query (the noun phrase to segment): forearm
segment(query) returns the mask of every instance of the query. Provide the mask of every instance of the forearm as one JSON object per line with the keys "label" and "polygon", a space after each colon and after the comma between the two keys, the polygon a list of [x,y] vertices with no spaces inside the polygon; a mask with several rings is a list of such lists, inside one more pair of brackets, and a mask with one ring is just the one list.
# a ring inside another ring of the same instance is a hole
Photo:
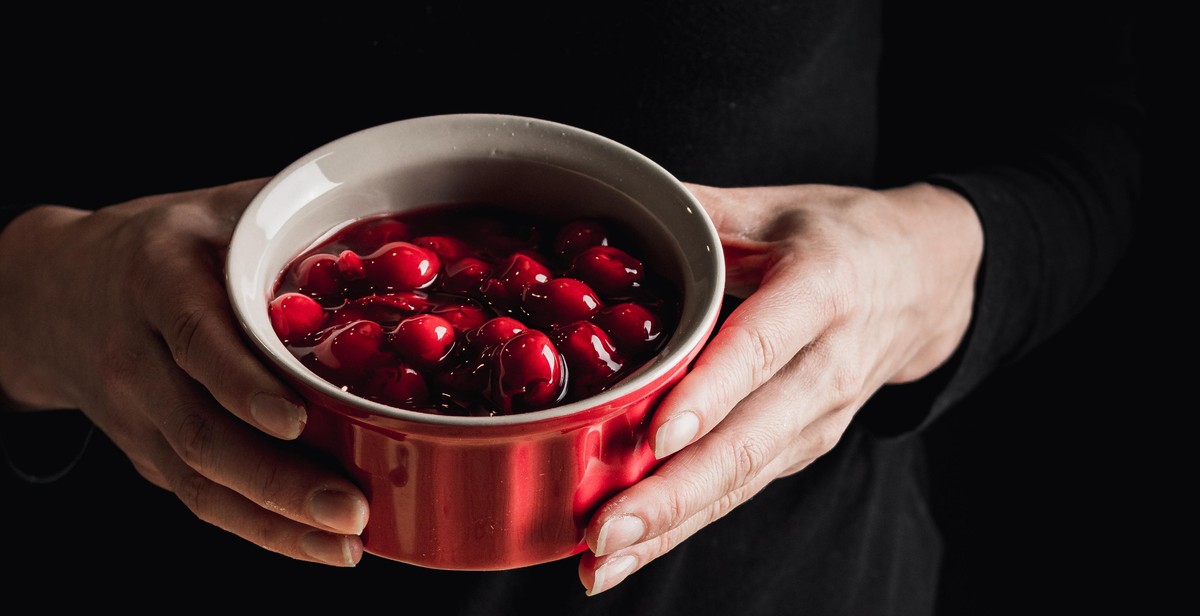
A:
{"label": "forearm", "polygon": [[962,343],[971,322],[983,245],[982,228],[976,211],[960,193],[941,186],[920,182],[903,187],[882,191],[907,227],[911,240],[909,263],[918,270],[918,286],[928,298],[920,304],[925,308],[918,311],[923,331],[927,332],[914,349],[912,359],[889,379],[888,383],[906,383],[923,378],[950,360]]}

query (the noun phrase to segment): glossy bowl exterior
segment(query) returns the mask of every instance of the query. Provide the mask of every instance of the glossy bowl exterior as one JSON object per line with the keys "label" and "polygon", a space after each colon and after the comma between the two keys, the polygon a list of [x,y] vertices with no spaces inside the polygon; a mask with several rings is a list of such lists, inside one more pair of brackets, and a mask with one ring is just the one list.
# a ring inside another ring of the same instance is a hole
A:
{"label": "glossy bowl exterior", "polygon": [[[320,147],[282,170],[251,202],[235,230],[225,270],[233,309],[252,343],[309,402],[309,419],[300,444],[344,469],[367,493],[372,513],[363,536],[365,550],[375,555],[430,568],[466,570],[510,569],[559,559],[584,550],[583,530],[597,506],[656,467],[647,429],[655,405],[683,375],[713,331],[723,293],[724,269],[717,232],[697,201],[673,176],[645,157],[609,139],[577,128],[531,118],[483,114],[460,114],[403,120],[360,131]],[[648,251],[643,260],[680,287],[682,306],[677,327],[660,353],[614,388],[588,399],[541,411],[494,417],[452,417],[394,408],[350,395],[306,369],[284,346],[272,330],[266,309],[279,275],[290,260],[344,225],[367,216],[457,202],[489,202],[520,210],[615,217],[635,230]]]}

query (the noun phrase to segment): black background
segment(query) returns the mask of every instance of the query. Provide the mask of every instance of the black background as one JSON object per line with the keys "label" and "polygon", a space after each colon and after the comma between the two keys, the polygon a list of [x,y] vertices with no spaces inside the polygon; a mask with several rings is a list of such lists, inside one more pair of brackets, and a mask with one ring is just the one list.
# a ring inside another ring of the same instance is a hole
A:
{"label": "black background", "polygon": [[1191,87],[1194,38],[1173,15],[1145,5],[1136,38],[1140,95],[1146,114],[1143,201],[1135,217],[1134,243],[1106,288],[1078,318],[1023,363],[997,375],[972,398],[988,411],[969,417],[951,414],[931,432],[935,509],[948,537],[942,605],[945,614],[1082,612],[1101,609],[1115,613],[1166,613],[1190,588],[1172,555],[1187,559],[1192,520],[1186,494],[1195,490],[1185,458],[1194,448],[1187,425],[1196,405],[1189,392],[1193,373],[1195,256],[1195,96]]}

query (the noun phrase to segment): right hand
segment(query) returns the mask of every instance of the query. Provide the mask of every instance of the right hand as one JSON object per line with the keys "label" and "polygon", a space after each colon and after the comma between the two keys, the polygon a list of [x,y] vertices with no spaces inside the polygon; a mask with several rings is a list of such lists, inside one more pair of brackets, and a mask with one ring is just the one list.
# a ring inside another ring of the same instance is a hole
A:
{"label": "right hand", "polygon": [[128,456],[137,471],[153,484],[173,492],[197,517],[265,548],[296,559],[353,567],[362,557],[361,533],[368,517],[367,499],[349,479],[279,446],[279,441],[298,438],[307,416],[301,399],[266,368],[243,340],[231,312],[223,280],[224,254],[239,216],[267,180],[259,179],[201,190],[145,197],[92,212],[57,206],[39,206],[20,216],[0,232],[0,328],[6,333],[0,349],[0,389],[26,409],[79,408]]}
{"label": "right hand", "polygon": [[863,404],[885,384],[909,382],[926,377],[951,357],[969,329],[983,247],[982,226],[972,205],[958,192],[924,183],[883,190],[808,184],[725,188],[688,184],[719,232],[726,265],[725,293],[745,299],[730,312],[696,359],[688,373],[663,399],[650,423],[656,457],[666,460],[652,475],[614,496],[597,513],[586,533],[595,558],[586,553],[580,560],[579,576],[590,595],[605,591],[753,497],[776,479],[799,472],[836,445]]}

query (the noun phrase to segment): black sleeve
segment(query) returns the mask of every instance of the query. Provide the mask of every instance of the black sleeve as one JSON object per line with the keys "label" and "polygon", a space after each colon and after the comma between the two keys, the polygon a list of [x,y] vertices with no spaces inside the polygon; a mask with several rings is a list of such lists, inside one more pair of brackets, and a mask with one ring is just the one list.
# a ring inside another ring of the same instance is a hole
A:
{"label": "black sleeve", "polygon": [[1136,88],[1136,59],[1133,53],[1134,15],[1122,5],[1099,4],[1076,7],[1071,2],[1017,3],[1000,7],[943,5],[893,16],[889,24],[901,31],[890,40],[900,39],[923,18],[939,24],[942,36],[891,46],[896,56],[885,56],[884,67],[901,68],[883,90],[898,103],[885,119],[884,156],[903,161],[890,168],[901,177],[917,177],[961,192],[975,207],[983,226],[985,247],[971,329],[954,358],[921,384],[885,388],[874,402],[904,402],[905,410],[871,408],[868,420],[885,432],[902,433],[927,423],[956,404],[999,369],[1018,361],[1058,332],[1102,290],[1130,245],[1141,180],[1142,111]]}

